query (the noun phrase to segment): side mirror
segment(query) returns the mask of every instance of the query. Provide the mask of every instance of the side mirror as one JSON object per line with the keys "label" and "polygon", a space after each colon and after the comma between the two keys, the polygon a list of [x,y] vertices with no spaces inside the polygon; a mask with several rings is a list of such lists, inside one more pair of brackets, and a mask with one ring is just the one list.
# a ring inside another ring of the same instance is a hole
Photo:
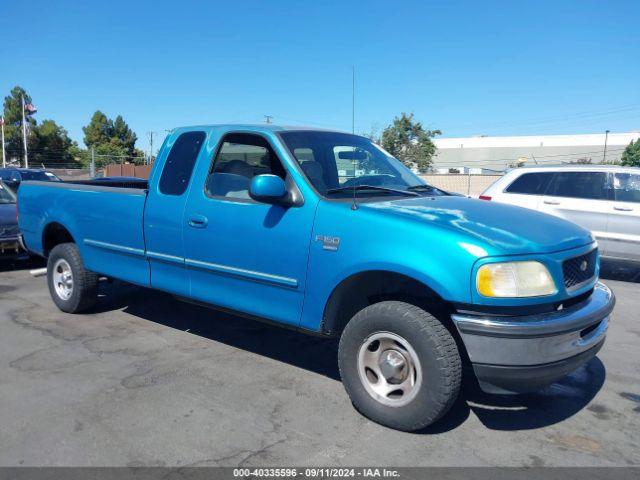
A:
{"label": "side mirror", "polygon": [[253,199],[260,202],[272,204],[277,204],[285,206],[289,204],[288,199],[288,194],[284,180],[277,176],[272,174],[265,174],[261,175],[258,175],[252,178],[249,190],[249,196]]}

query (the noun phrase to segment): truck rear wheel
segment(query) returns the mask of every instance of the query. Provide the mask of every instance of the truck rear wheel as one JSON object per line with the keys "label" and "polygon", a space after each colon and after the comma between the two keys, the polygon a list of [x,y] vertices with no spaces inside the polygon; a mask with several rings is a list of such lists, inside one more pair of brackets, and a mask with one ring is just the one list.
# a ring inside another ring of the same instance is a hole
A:
{"label": "truck rear wheel", "polygon": [[48,287],[53,301],[60,310],[69,313],[78,313],[95,305],[97,298],[98,275],[85,269],[77,246],[73,243],[63,243],[53,248],[48,257],[47,270]]}
{"label": "truck rear wheel", "polygon": [[380,424],[403,431],[415,431],[434,423],[448,411],[458,396],[461,380],[461,360],[454,338],[439,320],[419,307],[399,301],[385,301],[368,306],[359,312],[349,321],[342,334],[339,345],[339,366],[343,384],[354,405],[363,415]]}

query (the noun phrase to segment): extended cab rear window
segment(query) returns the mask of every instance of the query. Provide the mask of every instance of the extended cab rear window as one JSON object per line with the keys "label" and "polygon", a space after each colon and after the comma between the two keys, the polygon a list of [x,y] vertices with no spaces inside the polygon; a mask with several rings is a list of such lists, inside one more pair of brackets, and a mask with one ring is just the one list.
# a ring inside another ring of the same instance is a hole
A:
{"label": "extended cab rear window", "polygon": [[519,194],[542,195],[544,194],[553,175],[551,172],[534,172],[530,173],[527,173],[520,176],[506,189],[506,192]]}
{"label": "extended cab rear window", "polygon": [[159,189],[162,194],[181,196],[187,189],[196,160],[205,139],[205,133],[200,131],[183,133],[179,136],[172,147],[165,164],[159,183]]}

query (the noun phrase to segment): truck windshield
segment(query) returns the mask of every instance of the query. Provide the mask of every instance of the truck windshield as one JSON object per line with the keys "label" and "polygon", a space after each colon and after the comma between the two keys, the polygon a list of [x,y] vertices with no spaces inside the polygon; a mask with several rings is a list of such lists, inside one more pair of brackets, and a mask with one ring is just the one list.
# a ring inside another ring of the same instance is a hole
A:
{"label": "truck windshield", "polygon": [[16,199],[14,195],[8,188],[8,187],[0,182],[0,204],[8,204],[15,203]]}
{"label": "truck windshield", "polygon": [[282,139],[308,179],[319,193],[330,198],[348,197],[352,195],[371,197],[408,194],[442,194],[437,190],[429,186],[400,162],[367,138],[343,133],[316,131],[289,131],[279,133]]}

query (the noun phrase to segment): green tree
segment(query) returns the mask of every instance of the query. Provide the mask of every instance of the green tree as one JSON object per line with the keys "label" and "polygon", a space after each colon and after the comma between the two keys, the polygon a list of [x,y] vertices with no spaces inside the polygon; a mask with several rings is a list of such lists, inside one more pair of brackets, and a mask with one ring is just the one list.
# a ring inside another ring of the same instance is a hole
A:
{"label": "green tree", "polygon": [[88,125],[83,127],[84,137],[84,142],[87,147],[94,150],[96,157],[96,163],[99,167],[110,163],[117,162],[128,161],[134,163],[143,163],[144,153],[134,147],[137,140],[137,136],[119,114],[114,121],[110,119],[102,112],[98,110],[93,115]]}
{"label": "green tree", "polygon": [[[7,155],[7,160],[14,158],[21,159],[24,151],[22,125],[22,97],[24,96],[25,103],[32,103],[31,97],[21,86],[15,86],[11,91],[9,95],[4,98],[3,109],[3,113],[5,120],[5,139]],[[28,131],[31,132],[36,124],[36,120],[28,115],[26,119],[28,123]],[[29,134],[28,141],[28,147],[32,149],[33,143],[33,136]]]}
{"label": "green tree", "polygon": [[113,123],[113,137],[111,141],[122,146],[128,153],[128,155],[134,155],[135,145],[138,136],[130,129],[128,125],[120,115],[118,115]]}
{"label": "green tree", "polygon": [[427,169],[430,165],[436,150],[435,146],[431,139],[441,134],[441,130],[426,130],[420,122],[414,120],[414,113],[408,114],[403,112],[400,117],[395,117],[392,124],[387,127],[382,133],[381,142],[382,147],[409,167],[416,167],[421,171]]}
{"label": "green tree", "polygon": [[33,140],[30,156],[30,161],[38,165],[43,164],[50,166],[53,164],[70,164],[78,162],[74,156],[77,149],[77,144],[68,136],[68,132],[62,127],[58,125],[52,120],[44,120],[41,124],[37,125],[33,130],[32,136]]}
{"label": "green tree", "polygon": [[84,137],[84,143],[88,148],[97,147],[104,144],[108,144],[114,135],[114,128],[113,123],[105,114],[98,110],[93,115],[88,126],[83,127]]}
{"label": "green tree", "polygon": [[621,165],[626,166],[631,166],[640,167],[640,138],[634,142],[633,139],[630,143],[625,149],[621,158]]}

